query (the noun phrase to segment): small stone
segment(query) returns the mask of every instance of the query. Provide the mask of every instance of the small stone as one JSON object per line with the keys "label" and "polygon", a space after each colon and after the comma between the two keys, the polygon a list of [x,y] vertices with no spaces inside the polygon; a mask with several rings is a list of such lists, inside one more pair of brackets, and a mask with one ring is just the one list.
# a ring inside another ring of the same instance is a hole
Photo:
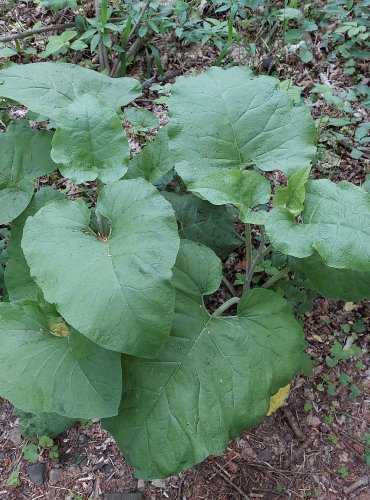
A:
{"label": "small stone", "polygon": [[88,439],[88,436],[86,434],[82,433],[78,436],[78,443],[79,445],[83,445],[83,444],[87,443]]}
{"label": "small stone", "polygon": [[258,459],[263,461],[268,462],[272,459],[272,453],[270,449],[268,448],[264,448],[266,449],[263,449],[258,452],[257,453],[257,457]]}
{"label": "small stone", "polygon": [[308,425],[312,426],[312,427],[316,428],[320,427],[321,423],[321,421],[318,417],[311,415],[310,414],[307,418],[307,421]]}
{"label": "small stone", "polygon": [[9,438],[12,443],[16,446],[19,446],[22,442],[22,437],[18,427],[13,427],[9,432]]}
{"label": "small stone", "polygon": [[63,469],[59,468],[54,468],[56,469],[51,469],[49,473],[49,483],[52,485],[54,485],[58,483],[63,473]]}
{"label": "small stone", "polygon": [[40,486],[45,482],[46,478],[46,465],[42,463],[37,463],[28,466],[27,471],[30,481],[37,486]]}
{"label": "small stone", "polygon": [[1,452],[0,453],[0,462],[4,461],[5,458],[5,454]]}
{"label": "small stone", "polygon": [[104,472],[104,474],[110,474],[114,471],[114,467],[109,463],[108,464],[104,464],[102,468],[101,469],[102,472]]}
{"label": "small stone", "polygon": [[242,458],[247,459],[254,459],[256,458],[256,454],[255,450],[251,447],[249,443],[243,439],[239,439],[238,443],[241,449],[241,450],[240,454]]}
{"label": "small stone", "polygon": [[101,470],[106,464],[103,459],[99,461],[92,467],[92,471],[94,471]]}
{"label": "small stone", "polygon": [[161,479],[156,479],[152,481],[151,482],[152,486],[153,486],[157,488],[165,488],[166,484],[165,480]]}
{"label": "small stone", "polygon": [[140,493],[141,492],[145,491],[146,488],[145,481],[141,479],[139,479],[137,485],[137,489]]}

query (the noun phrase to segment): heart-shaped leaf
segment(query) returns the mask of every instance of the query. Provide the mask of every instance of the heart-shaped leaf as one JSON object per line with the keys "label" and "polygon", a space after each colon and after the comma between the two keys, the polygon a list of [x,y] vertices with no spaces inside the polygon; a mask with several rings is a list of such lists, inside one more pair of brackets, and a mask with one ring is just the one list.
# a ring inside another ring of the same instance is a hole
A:
{"label": "heart-shaped leaf", "polygon": [[76,99],[59,114],[57,122],[57,129],[53,137],[51,155],[54,161],[59,164],[59,168],[63,176],[67,177],[77,184],[93,180],[97,178],[106,183],[113,182],[119,179],[125,174],[130,156],[130,150],[127,138],[117,113],[104,102],[91,95],[85,95]]}
{"label": "heart-shaped leaf", "polygon": [[141,177],[154,184],[158,183],[174,167],[174,163],[169,151],[168,142],[168,137],[166,129],[161,129],[153,142],[149,142],[144,148],[129,161],[128,170],[125,176],[126,179]]}
{"label": "heart-shaped leaf", "polygon": [[347,269],[339,269],[325,265],[318,254],[313,255],[304,259],[290,258],[289,261],[292,268],[300,273],[310,281],[312,288],[326,298],[337,300],[342,300],[354,302],[362,300],[370,299],[370,270],[366,272]]}
{"label": "heart-shaped leaf", "polygon": [[47,316],[33,303],[0,303],[0,394],[17,407],[29,413],[53,412],[73,418],[87,418],[111,416],[117,413],[122,385],[121,378],[120,354],[103,349],[76,331],[65,326],[62,337],[53,333],[58,331]]}
{"label": "heart-shaped leaf", "polygon": [[47,436],[53,439],[73,426],[77,419],[73,419],[59,415],[55,413],[43,413],[35,414],[24,412],[20,409],[14,408],[14,414],[20,418],[18,425],[20,432],[24,438],[30,441],[34,441],[43,436]]}
{"label": "heart-shaped leaf", "polygon": [[48,174],[57,168],[50,156],[52,134],[47,131],[38,131],[29,127],[26,121],[12,122],[4,133],[0,134],[0,148],[1,152],[0,163],[0,224],[8,223],[20,215],[29,203],[33,195],[34,189],[33,180],[40,176]]}
{"label": "heart-shaped leaf", "polygon": [[257,172],[252,171],[229,170],[204,177],[199,180],[189,184],[188,188],[193,192],[215,205],[232,204],[238,208],[240,212],[240,218],[243,222],[254,222],[258,214],[251,210],[261,204],[266,204],[269,200],[271,196],[271,189],[269,181]]}
{"label": "heart-shaped leaf", "polygon": [[103,188],[98,200],[97,213],[111,221],[111,234],[94,233],[90,228],[90,211],[82,200],[51,202],[25,223],[22,246],[33,277],[42,290],[47,301],[55,304],[59,312],[72,326],[98,344],[112,350],[149,357],[154,356],[169,334],[172,322],[174,306],[174,291],[170,281],[179,245],[176,219],[171,206],[150,183],[141,179],[119,181]]}
{"label": "heart-shaped leaf", "polygon": [[274,199],[274,205],[277,207],[286,207],[294,216],[298,215],[303,211],[305,196],[305,185],[308,180],[310,172],[310,166],[306,166],[293,174],[288,180],[287,186],[277,189]]}
{"label": "heart-shaped leaf", "polygon": [[129,121],[138,132],[146,132],[159,126],[159,122],[157,116],[152,112],[146,109],[140,108],[126,108],[124,114],[124,118]]}
{"label": "heart-shaped leaf", "polygon": [[213,205],[207,201],[202,200],[191,193],[179,194],[172,192],[162,192],[163,196],[170,202],[175,212],[179,225],[179,233],[180,237],[204,244],[209,247],[220,257],[225,257],[237,247],[243,243],[243,238],[235,231],[235,220],[238,212],[231,206],[217,206]]}
{"label": "heart-shaped leaf", "polygon": [[307,181],[304,210],[301,216],[303,223],[297,223],[292,213],[287,208],[278,208],[271,211],[268,216],[265,227],[270,241],[276,249],[283,253],[300,258],[308,257],[317,252],[327,266],[343,269],[349,269],[360,271],[370,271],[370,196],[365,190],[345,181],[336,184],[328,179]]}
{"label": "heart-shaped leaf", "polygon": [[271,396],[288,383],[301,367],[304,342],[302,329],[293,317],[285,300],[268,290],[256,289],[242,297],[238,305],[238,315],[229,317],[211,317],[203,305],[203,295],[210,294],[218,288],[221,278],[221,262],[209,248],[185,241],[181,247],[174,271],[173,283],[176,289],[176,307],[172,333],[166,344],[155,359],[149,360],[124,356],[123,367],[126,387],[118,416],[103,421],[103,425],[113,435],[129,464],[134,467],[136,476],[147,479],[167,477],[196,464],[209,455],[221,453],[229,441],[239,435],[243,430],[257,425],[269,409]]}
{"label": "heart-shaped leaf", "polygon": [[132,78],[111,78],[95,71],[71,64],[48,62],[35,63],[11,66],[0,71],[0,95],[16,101],[28,107],[30,110],[52,119],[56,119],[60,111],[68,106],[73,100],[86,94],[90,94],[104,99],[104,102],[115,110],[129,103],[141,94],[141,87],[138,81]]}
{"label": "heart-shaped leaf", "polygon": [[11,237],[8,247],[8,262],[5,269],[4,275],[6,287],[11,301],[25,299],[31,299],[36,300],[41,292],[35,281],[31,278],[29,268],[21,247],[21,241],[23,233],[24,224],[28,217],[33,215],[42,207],[51,201],[66,198],[63,194],[50,187],[46,187],[37,192],[24,212],[12,222]]}
{"label": "heart-shaped leaf", "polygon": [[275,78],[263,76],[255,78],[245,69],[236,67],[225,70],[213,66],[207,71],[195,77],[180,77],[172,87],[169,101],[170,121],[168,132],[176,169],[187,185],[209,175],[230,170],[240,170],[253,165],[264,171],[279,169],[290,175],[304,166],[312,159],[315,153],[315,130],[308,107],[294,105],[287,92],[277,88],[279,81]]}

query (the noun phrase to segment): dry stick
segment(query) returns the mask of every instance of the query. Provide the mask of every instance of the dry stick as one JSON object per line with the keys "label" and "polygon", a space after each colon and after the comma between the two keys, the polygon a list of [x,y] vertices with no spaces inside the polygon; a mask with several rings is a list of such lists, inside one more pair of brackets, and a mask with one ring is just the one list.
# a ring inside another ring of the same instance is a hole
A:
{"label": "dry stick", "polygon": [[[313,442],[315,438],[315,436],[311,436],[301,443],[292,454],[290,458],[287,458],[284,462],[284,466],[289,468],[290,464],[294,464],[301,456],[304,452]],[[288,472],[291,473],[291,471]]]}
{"label": "dry stick", "polygon": [[218,474],[239,493],[244,499],[249,500],[250,500],[250,497],[245,494],[241,488],[234,483],[220,470],[213,466],[212,467],[215,471]]}
{"label": "dry stick", "polygon": [[74,27],[76,27],[76,22],[70,22],[72,23],[58,24],[44,27],[25,31],[2,37],[0,37],[0,43],[3,43],[19,39],[21,39],[38,34],[54,31],[59,31]]}
{"label": "dry stick", "polygon": [[353,492],[360,488],[360,487],[370,485],[370,476],[368,475],[364,475],[357,480],[349,486],[343,488],[343,492],[347,495],[348,495]]}
{"label": "dry stick", "polygon": [[330,428],[332,432],[343,444],[347,449],[353,453],[360,462],[362,462],[364,461],[364,457],[350,444],[344,438],[333,426]]}
{"label": "dry stick", "polygon": [[299,425],[296,419],[293,414],[289,408],[285,406],[284,408],[283,406],[283,412],[284,416],[287,420],[293,431],[295,435],[300,441],[304,441],[305,437],[303,433],[299,427]]}

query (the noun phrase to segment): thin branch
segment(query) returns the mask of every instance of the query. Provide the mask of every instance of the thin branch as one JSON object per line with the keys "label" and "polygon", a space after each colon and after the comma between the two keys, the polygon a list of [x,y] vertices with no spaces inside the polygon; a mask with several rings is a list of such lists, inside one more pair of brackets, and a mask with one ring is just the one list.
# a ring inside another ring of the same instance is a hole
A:
{"label": "thin branch", "polygon": [[224,312],[230,307],[233,305],[238,303],[240,299],[239,297],[232,297],[220,306],[212,315],[212,317],[216,317],[221,315]]}
{"label": "thin branch", "polygon": [[250,500],[250,497],[238,486],[234,483],[222,472],[216,468],[217,467],[212,466],[216,473],[220,475],[224,481],[225,481],[237,491],[241,496],[243,498],[246,500]]}
{"label": "thin branch", "polygon": [[19,39],[21,39],[38,34],[47,32],[56,31],[67,30],[65,29],[76,27],[76,22],[70,22],[72,23],[59,24],[28,30],[10,35],[6,36],[0,38],[0,43],[3,43]]}

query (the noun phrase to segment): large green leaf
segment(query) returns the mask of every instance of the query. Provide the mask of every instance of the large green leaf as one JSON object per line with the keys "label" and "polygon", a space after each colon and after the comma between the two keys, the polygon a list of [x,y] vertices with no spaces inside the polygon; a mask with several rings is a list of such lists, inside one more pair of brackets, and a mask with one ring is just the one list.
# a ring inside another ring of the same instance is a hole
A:
{"label": "large green leaf", "polygon": [[255,78],[243,68],[232,68],[225,70],[214,67],[195,77],[180,77],[172,87],[168,103],[170,114],[169,134],[171,150],[175,159],[176,169],[187,185],[209,175],[230,170],[240,170],[252,165],[266,171],[279,169],[290,175],[308,163],[315,155],[315,130],[309,109],[304,106],[295,106],[286,91],[277,88],[279,81],[275,78],[264,76]]}
{"label": "large green leaf", "polygon": [[300,214],[303,210],[305,197],[305,185],[308,180],[310,172],[310,166],[306,166],[293,174],[288,180],[287,186],[277,189],[273,200],[276,207],[285,207],[295,216]]}
{"label": "large green leaf", "polygon": [[35,414],[24,412],[22,410],[14,408],[15,415],[19,417],[18,427],[23,437],[30,441],[34,441],[43,436],[47,436],[51,438],[54,438],[72,427],[77,420],[59,415],[55,413],[45,413]]}
{"label": "large green leaf", "polygon": [[163,196],[170,202],[175,212],[179,225],[179,233],[180,237],[204,244],[212,249],[219,257],[225,257],[238,246],[243,243],[243,238],[236,232],[235,228],[236,210],[229,206],[215,206],[208,202],[197,197],[191,193],[179,194],[172,192],[162,192]]}
{"label": "large green leaf", "polygon": [[12,66],[0,71],[0,95],[14,100],[26,106],[31,110],[52,119],[56,119],[60,111],[68,106],[73,100],[86,94],[90,94],[102,98],[107,105],[116,109],[129,103],[141,94],[141,88],[139,82],[132,78],[122,78],[114,79],[94,71],[72,64],[44,62]]}
{"label": "large green leaf", "polygon": [[41,292],[35,281],[31,278],[29,268],[21,247],[21,241],[25,222],[29,216],[34,215],[42,206],[51,201],[66,198],[63,194],[50,187],[47,187],[37,192],[24,212],[12,222],[11,237],[8,247],[8,262],[4,274],[5,282],[9,296],[10,301],[25,299],[31,299],[36,300]]}
{"label": "large green leaf", "polygon": [[26,121],[12,122],[4,133],[0,134],[0,148],[1,152],[0,163],[0,224],[5,224],[16,218],[28,205],[32,197],[34,190],[33,180],[40,176],[48,174],[57,168],[50,156],[52,134],[47,131],[38,131],[29,127]]}
{"label": "large green leaf", "polygon": [[117,113],[101,100],[91,95],[85,95],[76,99],[59,114],[57,122],[57,129],[53,137],[51,155],[54,161],[59,164],[61,174],[78,184],[98,178],[105,183],[114,182],[123,176],[127,170],[127,166],[130,156],[130,150],[127,138]]}
{"label": "large green leaf", "polygon": [[211,454],[221,453],[229,441],[239,435],[243,430],[257,425],[269,409],[270,396],[289,382],[301,367],[304,340],[302,330],[291,314],[287,302],[270,290],[256,289],[242,297],[238,305],[238,315],[231,317],[211,317],[204,306],[202,296],[216,291],[221,279],[221,263],[211,250],[186,241],[181,247],[175,268],[173,282],[176,289],[176,310],[171,336],[157,358],[150,360],[124,356],[123,365],[125,385],[119,416],[103,421],[103,426],[113,435],[129,464],[134,467],[136,476],[144,479],[166,477],[196,464]]}
{"label": "large green leaf", "polygon": [[142,179],[119,181],[103,188],[98,200],[98,214],[111,220],[111,233],[106,235],[95,233],[89,228],[91,214],[83,200],[50,202],[26,222],[22,243],[23,250],[35,280],[42,290],[47,301],[55,304],[61,314],[72,326],[98,344],[109,349],[150,357],[154,356],[169,334],[172,322],[174,305],[174,291],[170,282],[179,244],[176,220],[171,206],[152,185]]}
{"label": "large green leaf", "polygon": [[71,328],[68,336],[58,336],[51,331],[58,331],[48,317],[36,305],[16,303],[0,303],[0,394],[21,410],[32,413],[53,412],[73,418],[87,418],[111,416],[117,413],[122,385],[121,380],[120,354],[103,349]]}
{"label": "large green leaf", "polygon": [[153,184],[157,183],[174,167],[174,163],[169,151],[168,142],[168,137],[166,129],[161,129],[153,142],[148,143],[144,148],[129,161],[128,168],[125,178],[133,178],[142,177]]}
{"label": "large green leaf", "polygon": [[292,268],[305,276],[311,284],[313,289],[325,297],[330,299],[350,301],[356,301],[370,299],[370,270],[366,272],[347,269],[342,269],[326,266],[318,254],[313,255],[304,259],[290,258],[289,261]]}
{"label": "large green leaf", "polygon": [[269,200],[271,196],[271,189],[269,181],[257,172],[251,171],[229,170],[230,171],[221,172],[204,177],[199,180],[189,184],[188,188],[193,192],[215,205],[232,204],[240,210],[240,217],[243,222],[253,222],[258,215],[251,210],[261,204],[266,204]]}
{"label": "large green leaf", "polygon": [[144,108],[134,108],[126,108],[124,112],[124,118],[129,121],[137,132],[146,132],[159,126],[159,122],[158,117],[152,112]]}
{"label": "large green leaf", "polygon": [[266,231],[271,242],[276,249],[283,253],[300,258],[308,257],[316,252],[320,255],[326,265],[332,267],[362,271],[370,271],[370,196],[365,190],[345,181],[336,184],[326,179],[307,181],[304,210],[301,216],[303,223],[297,223],[292,213],[286,208],[278,208],[271,211],[266,221]]}

